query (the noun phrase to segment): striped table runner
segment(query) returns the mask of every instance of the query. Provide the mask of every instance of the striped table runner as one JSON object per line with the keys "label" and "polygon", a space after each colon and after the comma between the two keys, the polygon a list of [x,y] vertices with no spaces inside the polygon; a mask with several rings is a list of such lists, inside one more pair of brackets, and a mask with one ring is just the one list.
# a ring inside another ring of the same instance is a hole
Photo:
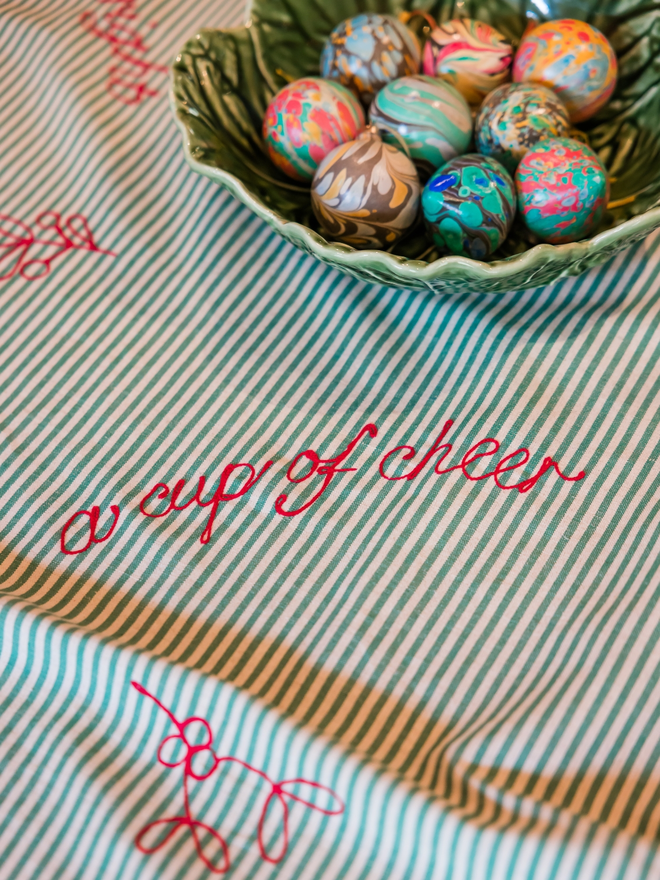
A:
{"label": "striped table runner", "polygon": [[234,0],[4,0],[0,5],[2,196],[0,227],[0,872],[1,880],[230,877],[243,880],[616,880],[659,877],[660,749],[658,346],[660,331],[659,237],[653,237],[599,270],[548,288],[496,297],[413,294],[354,282],[292,249],[227,194],[187,170],[167,104],[167,67],[185,39],[202,27],[239,25],[244,12]]}

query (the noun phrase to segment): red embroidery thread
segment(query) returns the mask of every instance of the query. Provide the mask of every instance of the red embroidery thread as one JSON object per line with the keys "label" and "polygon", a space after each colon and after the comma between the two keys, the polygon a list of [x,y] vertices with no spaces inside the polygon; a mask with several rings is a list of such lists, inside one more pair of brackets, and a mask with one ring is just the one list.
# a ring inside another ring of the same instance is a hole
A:
{"label": "red embroidery thread", "polygon": [[[278,496],[275,502],[275,511],[279,514],[290,517],[295,516],[305,511],[319,499],[329,486],[334,476],[338,473],[348,472],[357,470],[357,468],[342,468],[338,467],[352,451],[363,436],[368,433],[372,438],[377,436],[377,428],[375,424],[369,423],[363,427],[356,437],[350,442],[344,451],[334,458],[322,460],[313,449],[305,450],[296,456],[287,471],[286,477],[290,482],[299,483],[306,481],[315,473],[324,477],[323,484],[317,493],[301,507],[295,510],[284,511],[283,506],[287,499],[286,493]],[[305,475],[297,478],[292,476],[293,471],[298,463],[303,458],[307,458],[311,462],[309,470]]]}
{"label": "red embroidery thread", "polygon": [[[116,505],[111,505],[110,509],[113,515],[113,522],[105,536],[101,537],[96,537],[96,530],[100,514],[100,506],[94,505],[90,511],[83,509],[78,511],[72,515],[62,528],[60,536],[60,544],[61,552],[67,555],[76,555],[85,552],[91,547],[92,543],[99,544],[108,540],[113,533],[120,517],[120,508]],[[87,542],[83,548],[76,550],[69,550],[66,546],[66,538],[67,532],[70,527],[77,518],[84,515],[89,516],[89,536]]]}
{"label": "red embroidery thread", "polygon": [[[212,746],[213,736],[209,723],[200,717],[192,716],[180,722],[157,698],[136,681],[131,681],[132,685],[140,694],[149,698],[164,711],[178,732],[165,737],[160,744],[157,753],[157,762],[168,768],[183,767],[183,778],[182,782],[184,809],[183,815],[162,818],[149,823],[140,830],[135,839],[136,846],[143,854],[151,854],[162,848],[180,828],[189,828],[199,858],[212,873],[221,874],[229,870],[230,866],[229,850],[226,841],[217,831],[208,825],[193,818],[190,802],[189,780],[202,781],[208,779],[223,762],[232,762],[255,774],[268,784],[270,788],[261,811],[257,831],[257,841],[261,857],[269,863],[277,864],[285,857],[289,842],[289,807],[285,798],[302,804],[327,816],[338,815],[344,811],[344,804],[334,791],[318,783],[300,778],[291,779],[275,782],[264,772],[233,756],[218,756]],[[281,845],[275,855],[268,852],[265,840],[265,824],[269,808],[274,803],[280,804],[281,812]],[[286,786],[307,785],[314,791],[322,791],[328,795],[334,808],[330,809],[321,807],[288,791]],[[200,832],[209,834],[220,847],[222,858],[219,864],[213,862],[204,852]],[[184,749],[184,755],[177,762],[168,761],[163,755],[163,749],[167,744],[178,740]],[[186,736],[186,727],[193,723],[201,724],[205,734],[205,742],[198,744],[191,743]],[[211,759],[211,767],[205,773],[196,773],[192,767],[194,756],[205,752]],[[145,845],[144,839],[152,829],[171,824],[170,830],[152,846]]]}
{"label": "red embroidery thread", "polygon": [[[97,247],[85,216],[78,214],[70,215],[63,225],[60,213],[53,211],[47,211],[38,215],[33,223],[40,231],[35,234],[27,224],[8,215],[0,215],[0,281],[8,280],[18,274],[26,280],[31,281],[42,278],[49,274],[52,262],[72,250],[88,251],[114,257],[117,255]],[[30,251],[37,247],[53,249],[51,254],[40,259],[29,259]],[[49,238],[43,233],[55,233]],[[18,227],[17,231],[11,227]]]}
{"label": "red embroidery thread", "polygon": [[435,453],[444,448],[446,451],[436,464],[435,467],[436,473],[438,466],[446,457],[452,449],[452,445],[448,443],[442,444],[440,442],[445,436],[453,424],[453,420],[448,420],[443,427],[441,432],[419,464],[408,474],[392,477],[387,476],[384,471],[384,466],[387,460],[397,452],[403,449],[409,450],[402,458],[407,461],[415,457],[416,452],[414,447],[407,445],[399,446],[390,451],[384,456],[379,464],[379,471],[382,477],[390,481],[395,481],[403,479],[412,480],[417,476]]}
{"label": "red embroidery thread", "polygon": [[[498,486],[502,489],[518,489],[519,493],[524,493],[530,490],[547,471],[553,468],[558,476],[564,481],[569,482],[579,481],[586,476],[585,472],[581,471],[576,475],[572,477],[562,473],[557,462],[556,463],[550,456],[545,457],[539,470],[536,474],[518,484],[506,485],[502,485],[496,480]],[[523,465],[528,459],[526,457],[525,461],[519,463],[514,466],[502,469],[496,469],[497,473],[501,473],[507,470],[512,470]],[[529,458],[529,452],[525,449],[519,449],[513,455],[525,452]],[[501,463],[512,456],[506,456]]]}
{"label": "red embroidery thread", "polygon": [[[136,0],[97,0],[102,4],[119,8],[105,11],[99,16],[96,11],[87,11],[80,16],[80,23],[87,31],[96,37],[109,43],[111,47],[112,57],[116,61],[109,66],[106,88],[113,98],[129,106],[138,104],[146,98],[157,96],[158,91],[149,85],[149,74],[154,73],[168,74],[167,66],[147,61],[145,56],[149,50],[138,30]],[[150,27],[155,28],[158,22],[152,22]]]}
{"label": "red embroidery thread", "polygon": [[[491,437],[481,439],[466,452],[459,464],[439,470],[439,466],[449,454],[453,448],[451,443],[441,443],[453,424],[453,420],[447,420],[437,438],[418,464],[407,474],[389,477],[385,472],[385,465],[389,458],[402,450],[408,450],[402,457],[403,462],[414,458],[416,454],[415,448],[409,445],[401,445],[387,452],[379,464],[380,475],[389,482],[403,479],[412,480],[416,478],[433,456],[443,449],[444,451],[435,464],[434,471],[437,475],[447,474],[455,470],[461,470],[465,478],[471,481],[478,481],[493,477],[496,484],[502,490],[517,489],[521,494],[529,491],[547,471],[554,468],[555,472],[563,481],[572,482],[582,480],[587,474],[583,471],[572,477],[562,473],[557,462],[547,455],[537,473],[517,484],[502,484],[498,477],[504,473],[524,466],[530,459],[529,449],[521,448],[503,457],[495,466],[494,470],[475,477],[467,471],[467,467],[479,459],[495,455],[500,449],[499,441]],[[521,455],[522,459],[512,464],[504,464]],[[476,451],[481,447],[488,445],[492,447],[480,452]]]}
{"label": "red embroidery thread", "polygon": [[[480,458],[494,455],[500,449],[500,444],[496,439],[488,437],[478,441],[475,445],[473,445],[463,457],[460,466],[463,474],[468,480],[475,481],[479,481],[495,475],[495,470],[479,476],[473,476],[466,471],[467,466]],[[492,444],[495,448],[482,452],[475,452],[478,448],[485,444]]]}
{"label": "red embroidery thread", "polygon": [[[210,541],[215,517],[220,503],[231,501],[236,499],[247,493],[253,486],[273,464],[269,459],[258,473],[251,463],[233,463],[226,466],[222,472],[217,489],[208,501],[203,501],[201,497],[205,487],[206,479],[205,475],[199,478],[197,491],[191,499],[182,505],[177,505],[178,498],[186,483],[185,479],[178,480],[173,489],[171,495],[168,485],[164,483],[157,483],[140,502],[140,510],[142,514],[150,518],[157,518],[165,516],[171,512],[185,509],[195,502],[201,507],[211,507],[208,522],[200,537],[200,542],[205,545]],[[238,491],[231,493],[226,492],[227,483],[235,470],[241,468],[246,468],[250,469],[250,474]],[[145,505],[155,494],[158,499],[164,500],[170,494],[170,499],[167,509],[160,513],[150,513],[145,509]]]}
{"label": "red embroidery thread", "polygon": [[[407,473],[391,477],[384,471],[387,463],[396,453],[406,450],[401,459],[408,462],[416,457],[416,449],[409,445],[400,445],[387,452],[379,462],[379,473],[386,481],[415,480],[435,455],[440,454],[433,468],[435,475],[443,475],[459,469],[468,481],[481,481],[492,477],[497,487],[502,490],[516,489],[521,495],[530,491],[548,471],[553,470],[563,482],[581,481],[587,474],[582,470],[572,477],[564,474],[555,460],[546,455],[535,474],[517,483],[505,484],[500,479],[504,474],[525,466],[531,458],[529,450],[523,447],[502,457],[491,470],[479,475],[470,474],[468,467],[483,458],[495,456],[500,450],[500,442],[492,437],[481,438],[465,453],[459,463],[446,468],[440,467],[452,450],[452,443],[444,441],[453,424],[451,419],[446,421],[440,433],[422,459]],[[140,500],[139,511],[148,518],[161,518],[174,511],[182,511],[194,504],[210,510],[206,525],[200,536],[200,543],[207,544],[211,539],[215,520],[220,504],[235,500],[245,495],[275,463],[269,459],[259,471],[249,462],[231,463],[222,471],[217,488],[206,501],[202,497],[206,484],[206,476],[199,476],[195,494],[182,504],[177,503],[186,485],[186,479],[178,479],[171,492],[167,483],[159,482]],[[275,513],[289,517],[296,516],[307,510],[322,497],[337,474],[355,471],[356,467],[340,467],[366,433],[372,437],[377,436],[377,425],[369,423],[351,440],[343,451],[333,458],[321,459],[315,450],[307,449],[297,455],[287,469],[286,478],[293,483],[302,483],[316,474],[323,478],[322,484],[309,501],[295,509],[285,510],[283,506],[289,496],[280,494],[275,501]],[[95,506],[91,511],[82,510],[73,515],[63,528],[60,539],[61,552],[73,555],[86,551],[92,544],[105,542],[114,531],[120,508],[111,507],[116,513],[115,521],[105,537],[96,539],[95,531],[99,516],[99,508]],[[79,515],[87,515],[90,519],[90,536],[85,547],[76,551],[66,549],[66,531]],[[227,486],[234,472],[246,468],[249,472],[236,492],[227,492]],[[153,497],[163,501],[169,497],[167,507],[160,512],[148,512],[147,505]],[[303,459],[309,463],[303,475],[294,476],[296,468]]]}

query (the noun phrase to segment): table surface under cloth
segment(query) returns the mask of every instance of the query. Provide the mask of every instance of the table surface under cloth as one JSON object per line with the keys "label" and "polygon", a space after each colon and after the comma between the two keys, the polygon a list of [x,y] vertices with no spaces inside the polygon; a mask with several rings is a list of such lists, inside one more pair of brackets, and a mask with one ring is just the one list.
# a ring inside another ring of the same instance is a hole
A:
{"label": "table surface under cloth", "polygon": [[[113,880],[229,877],[235,880],[631,880],[660,877],[660,791],[658,353],[660,334],[659,237],[653,237],[598,270],[551,287],[497,297],[419,294],[365,285],[338,274],[287,245],[222,189],[188,171],[168,105],[168,65],[185,39],[201,27],[240,25],[243,10],[232,1],[5,0],[0,5],[1,118],[0,347],[0,880]],[[145,64],[132,92],[117,72],[121,34],[102,22],[110,12],[143,35],[131,48]]]}

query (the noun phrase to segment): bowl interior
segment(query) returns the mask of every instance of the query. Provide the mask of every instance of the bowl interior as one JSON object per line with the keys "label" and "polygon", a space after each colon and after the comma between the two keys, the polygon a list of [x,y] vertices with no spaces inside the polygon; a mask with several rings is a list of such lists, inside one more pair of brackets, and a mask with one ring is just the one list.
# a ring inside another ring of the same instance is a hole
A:
{"label": "bowl interior", "polygon": [[[270,99],[284,84],[305,75],[318,75],[320,54],[326,37],[339,21],[363,11],[398,13],[412,8],[429,12],[437,21],[445,21],[459,14],[489,22],[517,43],[530,18],[540,20],[567,17],[588,20],[607,35],[619,59],[619,80],[612,100],[598,115],[581,126],[609,170],[612,183],[610,204],[601,229],[617,226],[654,205],[660,193],[660,64],[660,3],[617,0],[478,0],[455,3],[406,0],[254,0],[246,27],[223,31],[204,30],[186,44],[173,67],[173,98],[176,112],[188,135],[191,157],[203,165],[221,169],[235,176],[257,200],[283,218],[319,230],[310,205],[309,187],[292,181],[272,166],[261,140],[262,119]],[[429,263],[438,257],[421,224],[394,247],[393,254]],[[534,245],[520,223],[496,257],[503,258],[523,251]],[[417,16],[412,20],[422,39],[425,21]]]}

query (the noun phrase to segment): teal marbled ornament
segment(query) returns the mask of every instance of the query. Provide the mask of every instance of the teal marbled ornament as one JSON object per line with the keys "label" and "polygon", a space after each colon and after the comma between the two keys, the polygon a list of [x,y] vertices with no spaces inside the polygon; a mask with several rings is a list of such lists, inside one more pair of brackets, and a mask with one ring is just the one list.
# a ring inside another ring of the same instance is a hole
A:
{"label": "teal marbled ornament", "polygon": [[529,229],[545,241],[558,244],[580,240],[588,237],[597,230],[609,198],[609,184],[607,174],[597,155],[588,146],[568,138],[542,140],[521,160],[516,173],[516,185],[519,209]]}
{"label": "teal marbled ornament", "polygon": [[508,235],[515,213],[516,201],[514,184],[506,169],[494,159],[477,154],[467,154],[453,159],[437,170],[427,183],[422,195],[422,208],[427,227],[435,244],[444,252],[480,259],[485,259],[495,252]]}
{"label": "teal marbled ornament", "polygon": [[428,174],[450,159],[465,152],[468,148],[472,134],[472,117],[468,104],[460,93],[452,86],[444,81],[427,76],[420,75],[403,77],[388,84],[375,96],[369,111],[369,118],[385,141],[407,153],[420,169]]}
{"label": "teal marbled ornament", "polygon": [[568,134],[570,127],[568,112],[562,102],[548,87],[535,83],[515,83],[501,86],[490,93],[481,106],[475,125],[475,137],[477,149],[483,154],[497,158],[512,174],[526,152],[544,137],[563,137]]}

